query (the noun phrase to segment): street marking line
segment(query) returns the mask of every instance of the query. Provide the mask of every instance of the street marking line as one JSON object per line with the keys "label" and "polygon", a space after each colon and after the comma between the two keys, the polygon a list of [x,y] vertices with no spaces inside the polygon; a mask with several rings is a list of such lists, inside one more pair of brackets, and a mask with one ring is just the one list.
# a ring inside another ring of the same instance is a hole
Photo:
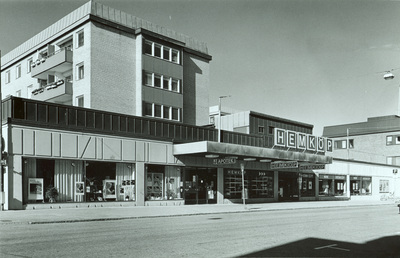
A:
{"label": "street marking line", "polygon": [[320,247],[313,248],[316,250],[324,249],[325,248],[329,248],[339,250],[345,251],[349,251],[351,250],[347,249],[337,247],[336,248],[337,244],[331,244],[333,245],[329,245]]}

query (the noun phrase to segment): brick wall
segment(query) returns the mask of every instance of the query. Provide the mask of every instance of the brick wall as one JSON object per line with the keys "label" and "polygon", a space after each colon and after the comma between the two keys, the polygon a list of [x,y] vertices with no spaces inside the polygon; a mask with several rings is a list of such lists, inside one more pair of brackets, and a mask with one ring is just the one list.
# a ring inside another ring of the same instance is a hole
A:
{"label": "brick wall", "polygon": [[132,115],[135,114],[135,90],[136,80],[135,78],[136,70],[135,58],[136,44],[134,36],[97,24],[91,23],[91,30],[90,39],[91,43],[90,54],[90,60],[91,64],[90,71],[91,88],[90,93],[90,108],[104,110]]}

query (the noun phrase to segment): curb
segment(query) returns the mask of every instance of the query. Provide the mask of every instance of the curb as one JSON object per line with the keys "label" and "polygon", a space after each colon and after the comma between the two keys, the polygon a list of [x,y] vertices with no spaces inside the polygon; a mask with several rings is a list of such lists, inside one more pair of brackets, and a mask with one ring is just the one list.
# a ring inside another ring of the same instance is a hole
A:
{"label": "curb", "polygon": [[[145,215],[141,216],[121,217],[101,218],[87,219],[65,220],[43,221],[28,221],[27,224],[37,225],[40,224],[52,224],[71,223],[90,222],[113,221],[126,220],[143,219],[156,218],[175,217],[207,215],[220,214],[230,214],[252,212],[268,212],[288,210],[288,211],[293,210],[321,209],[325,209],[343,207],[363,207],[367,206],[371,207],[376,206],[391,205],[393,204],[384,203],[382,204],[372,204],[366,205],[360,204],[358,205],[356,204],[344,206],[337,205],[322,207],[305,207],[283,208],[272,208],[268,209],[262,208],[245,208],[244,210],[228,211],[206,212],[201,212],[181,214],[159,215]],[[7,224],[16,224],[18,223],[23,224],[26,222],[8,222]]]}

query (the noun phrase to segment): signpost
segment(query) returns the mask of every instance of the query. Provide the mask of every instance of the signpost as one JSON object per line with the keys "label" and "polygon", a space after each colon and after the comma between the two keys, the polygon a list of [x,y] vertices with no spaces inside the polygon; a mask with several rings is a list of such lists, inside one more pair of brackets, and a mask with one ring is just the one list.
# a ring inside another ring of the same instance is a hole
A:
{"label": "signpost", "polygon": [[244,163],[242,163],[240,164],[242,175],[242,197],[244,208],[245,206],[245,191],[244,176]]}

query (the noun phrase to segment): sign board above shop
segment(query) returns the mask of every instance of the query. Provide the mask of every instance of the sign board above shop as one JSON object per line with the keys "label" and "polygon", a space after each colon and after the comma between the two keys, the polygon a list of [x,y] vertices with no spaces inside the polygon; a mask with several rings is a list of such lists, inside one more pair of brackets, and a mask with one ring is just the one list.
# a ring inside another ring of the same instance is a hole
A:
{"label": "sign board above shop", "polygon": [[271,162],[270,168],[273,169],[283,169],[294,168],[298,168],[298,162],[296,161],[278,161],[276,162]]}
{"label": "sign board above shop", "polygon": [[300,150],[304,150],[320,152],[333,152],[333,140],[329,138],[323,137],[319,137],[312,135],[304,133],[286,130],[279,128],[274,128],[274,146],[285,147]]}
{"label": "sign board above shop", "polygon": [[312,170],[325,169],[325,165],[323,164],[309,164],[305,165],[300,165],[299,168],[301,170]]}
{"label": "sign board above shop", "polygon": [[223,165],[236,164],[236,160],[238,159],[234,158],[221,158],[219,159],[213,159],[213,164],[216,165]]}

